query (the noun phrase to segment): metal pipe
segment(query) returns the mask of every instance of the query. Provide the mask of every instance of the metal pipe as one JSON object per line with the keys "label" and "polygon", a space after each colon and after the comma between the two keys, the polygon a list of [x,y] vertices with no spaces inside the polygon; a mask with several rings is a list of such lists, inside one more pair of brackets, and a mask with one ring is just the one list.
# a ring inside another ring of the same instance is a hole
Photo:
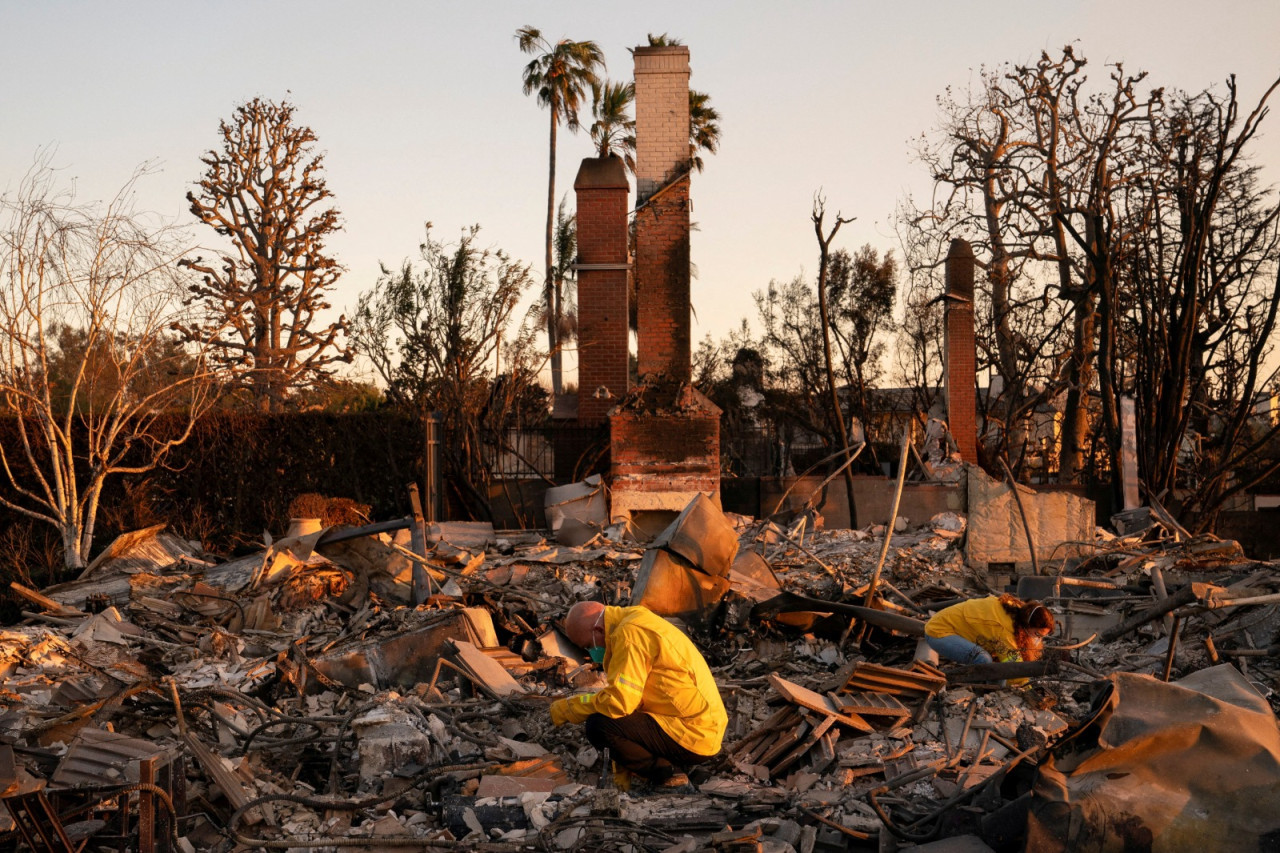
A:
{"label": "metal pipe", "polygon": [[1215,609],[1227,607],[1268,604],[1280,602],[1280,592],[1266,595],[1240,598],[1217,599],[1210,597],[1204,602],[1204,606],[1209,609]]}
{"label": "metal pipe", "polygon": [[[1152,565],[1150,569],[1150,576],[1157,600],[1162,601],[1168,598],[1168,594],[1162,571],[1159,566]],[[1169,615],[1165,615],[1162,620],[1167,635],[1172,635],[1175,619]]]}
{"label": "metal pipe", "polygon": [[406,517],[344,530],[330,529],[325,531],[316,541],[316,547],[327,544],[334,544],[370,535],[410,528],[412,524],[412,518]]}
{"label": "metal pipe", "polygon": [[1169,637],[1169,648],[1165,663],[1162,681],[1169,682],[1179,635],[1182,624],[1182,619],[1181,615],[1175,615]]}
{"label": "metal pipe", "polygon": [[903,443],[899,463],[898,478],[890,516],[885,532],[885,536],[877,563],[869,583],[864,605],[870,607],[873,602],[880,574],[887,555],[897,516],[901,498],[905,483],[907,454],[911,443],[911,438],[914,427],[914,420],[903,430]]}
{"label": "metal pipe", "polygon": [[1041,574],[1032,533],[1018,489],[1018,485],[1005,459],[1001,456],[1000,463],[1009,481],[1010,488],[1021,519],[1029,550],[1033,573],[1037,576]]}

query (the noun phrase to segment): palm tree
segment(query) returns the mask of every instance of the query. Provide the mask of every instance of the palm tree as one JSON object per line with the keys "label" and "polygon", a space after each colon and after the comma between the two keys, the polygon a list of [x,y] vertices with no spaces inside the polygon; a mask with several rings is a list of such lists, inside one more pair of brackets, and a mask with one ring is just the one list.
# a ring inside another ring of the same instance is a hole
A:
{"label": "palm tree", "polygon": [[634,154],[636,145],[635,122],[629,112],[634,100],[635,91],[633,83],[606,82],[593,87],[592,113],[595,120],[590,129],[591,138],[599,157],[616,154],[622,157],[627,169],[633,173],[635,168]]}
{"label": "palm tree", "polygon": [[710,98],[708,94],[689,89],[689,100],[691,126],[690,141],[690,158],[692,166],[699,172],[703,171],[704,163],[698,152],[706,151],[712,154],[717,152],[720,139],[719,114],[710,104]]}
{"label": "palm tree", "polygon": [[574,265],[577,259],[577,244],[576,215],[567,211],[567,195],[561,201],[558,207],[554,235],[554,256],[555,300],[554,311],[557,318],[557,340],[561,342],[575,340],[577,336],[577,316],[575,304],[576,276]]}
{"label": "palm tree", "polygon": [[588,88],[598,83],[597,70],[604,67],[603,53],[594,42],[562,39],[553,44],[544,38],[537,28],[526,26],[517,30],[515,37],[521,51],[534,56],[522,73],[524,94],[536,94],[539,104],[548,107],[550,115],[549,153],[549,174],[545,239],[545,270],[544,297],[547,308],[546,328],[550,353],[553,393],[558,396],[563,390],[561,358],[558,329],[560,318],[555,315],[557,305],[553,251],[555,223],[555,187],[557,130],[562,121],[572,132],[579,128],[578,110]]}

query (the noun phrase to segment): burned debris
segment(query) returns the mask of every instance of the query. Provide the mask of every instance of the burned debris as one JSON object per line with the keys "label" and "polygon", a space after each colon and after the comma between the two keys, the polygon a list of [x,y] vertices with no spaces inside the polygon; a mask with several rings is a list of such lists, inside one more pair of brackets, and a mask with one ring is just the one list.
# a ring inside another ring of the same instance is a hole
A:
{"label": "burned debris", "polygon": [[[221,562],[156,527],[121,537],[76,580],[38,591],[14,586],[27,605],[23,620],[0,633],[5,703],[0,756],[6,831],[31,850],[494,850],[798,851],[931,849],[1073,849],[1137,844],[1145,849],[1261,849],[1279,832],[1280,745],[1273,708],[1280,629],[1280,571],[1245,557],[1233,542],[1186,535],[1156,518],[1124,537],[1100,531],[1081,553],[1006,578],[965,561],[965,517],[950,512],[918,527],[822,531],[805,515],[786,526],[725,514],[701,495],[649,542],[636,538],[626,524],[600,526],[591,483],[569,500],[553,495],[562,529],[599,526],[577,546],[472,524],[423,524],[416,544],[412,522],[297,529],[245,557]],[[603,687],[603,672],[561,632],[560,619],[572,603],[645,604],[687,630],[709,662],[730,719],[718,757],[694,769],[686,790],[619,790],[605,754],[547,717],[552,699]],[[951,604],[993,592],[995,579],[1058,616],[1042,660],[963,666],[931,659],[922,637],[929,616]],[[893,541],[870,602],[867,591],[888,535]]]}

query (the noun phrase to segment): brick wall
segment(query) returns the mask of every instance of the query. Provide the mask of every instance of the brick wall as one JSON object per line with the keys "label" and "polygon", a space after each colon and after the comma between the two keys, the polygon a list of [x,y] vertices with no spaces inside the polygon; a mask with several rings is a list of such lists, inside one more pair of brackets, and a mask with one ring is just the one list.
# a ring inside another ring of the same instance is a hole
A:
{"label": "brick wall", "polygon": [[951,242],[946,263],[945,378],[948,425],[964,461],[977,464],[976,356],[973,307],[975,258],[967,241],[956,238]]}
{"label": "brick wall", "polygon": [[613,157],[584,159],[575,182],[578,236],[579,403],[578,418],[583,425],[603,422],[608,412],[629,389],[627,279],[628,241],[627,208],[629,187],[622,159]]}
{"label": "brick wall", "polygon": [[[615,518],[621,509],[681,508],[699,491],[719,498],[719,411],[712,410],[699,412],[620,412],[611,417],[612,474]],[[671,498],[678,495],[685,496],[673,502]]]}
{"label": "brick wall", "polygon": [[637,212],[637,250],[636,257],[638,341],[638,367],[640,376],[663,375],[679,381],[691,379],[691,334],[689,266],[689,179],[686,177]]}
{"label": "brick wall", "polygon": [[691,347],[689,245],[690,199],[688,175],[671,185],[672,181],[689,167],[689,52],[686,46],[670,47],[639,47],[634,50],[636,129],[637,226],[636,277],[638,307],[638,359],[640,376],[664,375],[679,382],[689,380]]}

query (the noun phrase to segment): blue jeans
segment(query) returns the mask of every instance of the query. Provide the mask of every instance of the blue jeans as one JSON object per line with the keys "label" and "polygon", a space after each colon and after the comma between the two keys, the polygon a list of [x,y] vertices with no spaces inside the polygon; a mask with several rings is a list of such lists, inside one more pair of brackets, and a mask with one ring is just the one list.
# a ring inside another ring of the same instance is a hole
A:
{"label": "blue jeans", "polygon": [[950,635],[942,637],[925,636],[929,646],[943,658],[964,664],[984,664],[993,662],[992,656],[980,646],[958,635]]}

